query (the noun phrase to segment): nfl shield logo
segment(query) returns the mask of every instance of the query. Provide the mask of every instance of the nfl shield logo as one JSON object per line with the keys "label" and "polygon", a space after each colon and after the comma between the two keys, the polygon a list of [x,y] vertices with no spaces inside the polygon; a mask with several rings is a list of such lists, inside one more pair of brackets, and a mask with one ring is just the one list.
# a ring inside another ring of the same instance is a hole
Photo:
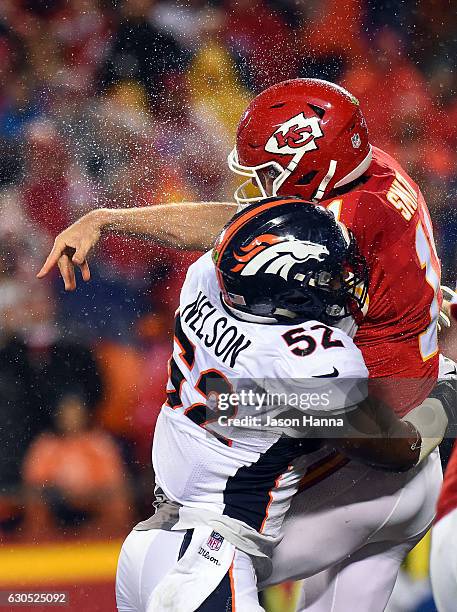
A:
{"label": "nfl shield logo", "polygon": [[360,135],[357,133],[356,133],[352,135],[351,140],[353,148],[357,149],[358,148],[360,147],[362,143],[361,140]]}
{"label": "nfl shield logo", "polygon": [[223,536],[217,532],[213,531],[210,536],[207,542],[207,545],[209,549],[215,551],[219,550],[224,540]]}

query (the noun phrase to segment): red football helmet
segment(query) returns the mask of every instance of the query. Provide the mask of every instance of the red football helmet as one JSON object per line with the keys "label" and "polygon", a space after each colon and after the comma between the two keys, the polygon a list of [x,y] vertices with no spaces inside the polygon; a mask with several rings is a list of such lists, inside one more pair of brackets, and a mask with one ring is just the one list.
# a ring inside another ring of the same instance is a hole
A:
{"label": "red football helmet", "polygon": [[[340,187],[360,177],[370,165],[372,155],[366,123],[356,98],[343,88],[327,81],[315,79],[294,79],[277,84],[265,90],[252,101],[242,116],[238,127],[236,145],[228,157],[229,168],[239,175],[250,177],[235,191],[235,198],[241,207],[268,196],[297,196],[306,200],[318,201],[325,197],[332,189]],[[259,197],[246,197],[244,187],[253,180],[260,191]]]}

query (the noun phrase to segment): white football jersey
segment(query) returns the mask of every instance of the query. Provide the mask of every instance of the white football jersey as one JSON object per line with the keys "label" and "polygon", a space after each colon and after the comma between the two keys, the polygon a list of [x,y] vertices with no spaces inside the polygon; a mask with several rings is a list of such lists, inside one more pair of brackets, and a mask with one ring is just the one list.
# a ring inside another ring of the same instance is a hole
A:
{"label": "white football jersey", "polygon": [[313,438],[313,430],[328,418],[336,419],[364,398],[359,382],[369,377],[362,355],[349,336],[340,329],[324,325],[318,321],[287,325],[247,322],[236,317],[222,303],[211,254],[207,253],[190,267],[181,292],[179,309],[176,315],[174,350],[170,360],[166,402],[158,419],[153,446],[153,460],[157,484],[170,499],[186,507],[211,510],[240,521],[262,534],[277,536],[284,516],[312,455],[316,457],[323,440]]}

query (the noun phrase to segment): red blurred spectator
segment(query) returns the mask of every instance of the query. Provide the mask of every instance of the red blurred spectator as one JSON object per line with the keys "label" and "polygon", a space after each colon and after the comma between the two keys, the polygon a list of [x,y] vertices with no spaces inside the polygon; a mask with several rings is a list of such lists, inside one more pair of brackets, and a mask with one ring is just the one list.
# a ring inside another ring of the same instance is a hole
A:
{"label": "red blurred spectator", "polygon": [[28,129],[26,137],[27,142],[26,155],[28,166],[23,191],[24,206],[28,217],[52,236],[59,232],[70,222],[69,207],[69,182],[68,178],[70,159],[64,144],[55,127],[50,121],[40,121],[32,124]]}
{"label": "red blurred spectator", "polygon": [[[186,184],[178,160],[159,154],[160,142],[162,131],[160,125],[156,125],[146,111],[147,103],[144,89],[136,83],[129,81],[123,81],[112,87],[101,103],[97,112],[98,121],[97,134],[101,150],[108,160],[104,172],[104,195],[112,207],[143,206],[192,198],[192,192],[190,186]],[[174,267],[174,256],[171,251],[154,244],[147,244],[135,239],[111,234],[103,239],[102,252],[105,263],[130,279],[144,279],[155,275],[155,270]],[[180,258],[184,261],[188,255],[184,254]]]}
{"label": "red blurred spectator", "polygon": [[226,0],[224,7],[227,13],[224,28],[224,37],[228,47],[239,61],[239,68],[245,77],[244,82],[252,87],[255,91],[259,91],[280,81],[296,76],[301,50],[281,15],[268,6],[261,0]]}
{"label": "red blurred spectator", "polygon": [[342,55],[350,60],[359,62],[367,52],[367,42],[364,37],[363,30],[363,22],[365,11],[364,1],[360,0],[324,0],[315,4],[313,9],[309,11],[308,19],[303,23],[302,34],[304,47],[308,55],[314,58]]}
{"label": "red blurred spectator", "polygon": [[66,65],[84,68],[92,74],[104,58],[109,39],[109,23],[108,14],[101,11],[98,0],[70,0],[65,2],[61,9],[53,18],[52,28],[55,36],[63,48],[63,58]]}
{"label": "red blurred spectator", "polygon": [[359,98],[367,122],[371,140],[375,145],[386,149],[389,153],[399,157],[402,162],[401,147],[402,142],[421,137],[430,138],[429,130],[433,128],[433,103],[424,77],[405,54],[403,42],[395,32],[385,29],[376,38],[374,47],[366,62],[357,63],[347,74],[343,84]]}

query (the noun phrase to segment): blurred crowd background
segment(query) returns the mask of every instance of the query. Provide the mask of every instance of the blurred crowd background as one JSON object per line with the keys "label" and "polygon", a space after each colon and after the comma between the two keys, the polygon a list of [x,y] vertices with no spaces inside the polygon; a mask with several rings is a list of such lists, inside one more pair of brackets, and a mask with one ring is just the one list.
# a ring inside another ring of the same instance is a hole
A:
{"label": "blurred crowd background", "polygon": [[344,85],[360,99],[373,142],[398,158],[420,185],[432,211],[446,282],[454,284],[457,237],[456,190],[457,86],[457,13],[447,0],[93,0],[1,0],[0,9],[0,309],[0,535],[8,540],[77,534],[124,535],[134,521],[150,514],[153,478],[150,466],[151,434],[163,399],[172,315],[185,270],[197,254],[181,253],[132,238],[113,236],[104,238],[92,261],[93,281],[66,295],[56,273],[47,283],[34,280],[56,234],[85,212],[96,207],[146,206],[172,201],[230,200],[234,184],[225,163],[241,112],[255,93],[278,81],[297,76],[326,78]]}

